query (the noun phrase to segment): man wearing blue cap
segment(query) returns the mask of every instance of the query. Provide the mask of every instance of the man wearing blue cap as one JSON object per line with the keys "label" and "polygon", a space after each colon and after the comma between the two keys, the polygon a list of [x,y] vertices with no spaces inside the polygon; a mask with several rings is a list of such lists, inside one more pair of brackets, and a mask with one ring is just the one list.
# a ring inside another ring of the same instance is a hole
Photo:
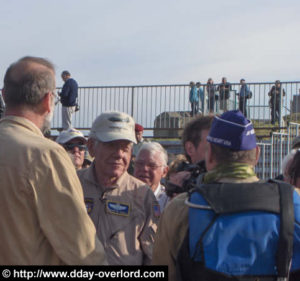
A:
{"label": "man wearing blue cap", "polygon": [[181,194],[171,201],[161,217],[154,247],[153,258],[153,263],[158,265],[167,264],[169,268],[169,280],[244,280],[245,276],[250,280],[256,280],[260,277],[269,278],[264,280],[289,280],[299,280],[300,270],[300,198],[291,185],[277,182],[260,182],[253,171],[259,157],[259,150],[256,144],[256,138],[252,123],[239,111],[228,111],[219,117],[215,117],[207,139],[208,141],[205,160],[208,172],[204,176],[200,176],[194,190],[189,193]]}

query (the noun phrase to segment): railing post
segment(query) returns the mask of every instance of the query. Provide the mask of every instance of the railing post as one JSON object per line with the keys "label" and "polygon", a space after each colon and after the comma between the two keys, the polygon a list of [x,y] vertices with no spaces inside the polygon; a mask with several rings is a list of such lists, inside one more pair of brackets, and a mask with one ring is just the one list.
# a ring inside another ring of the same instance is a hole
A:
{"label": "railing post", "polygon": [[131,94],[131,101],[132,99],[131,108],[131,115],[134,119],[134,89],[135,87],[130,88],[132,89]]}
{"label": "railing post", "polygon": [[[278,124],[279,122],[279,127],[282,127],[282,103],[283,105],[282,101],[283,95],[282,96],[283,90],[282,85],[280,85],[280,95],[279,110],[279,120]],[[276,100],[276,99],[277,98],[273,99]],[[276,104],[275,105],[276,107]],[[276,113],[275,114],[276,116]]]}
{"label": "railing post", "polygon": [[269,161],[270,165],[270,178],[273,178],[273,148],[274,150],[273,145],[273,133],[271,133],[271,139],[270,154],[270,159],[269,157],[270,161],[269,159],[270,163]]}

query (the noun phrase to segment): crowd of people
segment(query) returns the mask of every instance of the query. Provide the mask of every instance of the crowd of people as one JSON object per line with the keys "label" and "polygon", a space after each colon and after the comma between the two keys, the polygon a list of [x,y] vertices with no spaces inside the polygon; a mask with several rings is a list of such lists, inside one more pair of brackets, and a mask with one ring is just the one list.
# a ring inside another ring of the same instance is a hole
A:
{"label": "crowd of people", "polygon": [[[228,104],[232,90],[232,84],[228,82],[226,77],[223,77],[221,83],[217,85],[213,83],[215,82],[210,77],[207,82],[207,83],[203,85],[199,82],[195,83],[191,80],[190,85],[189,101],[191,105],[191,116],[194,116],[199,113],[205,114],[205,102],[207,105],[207,111],[210,113],[217,113],[220,109],[223,113],[229,109],[229,104]],[[281,116],[282,99],[286,94],[284,89],[283,89],[279,80],[275,80],[275,85],[271,87],[270,91],[268,92],[269,100],[269,105],[271,113],[271,124],[275,124],[276,120],[279,123]],[[241,79],[239,89],[237,93],[238,106],[239,110],[243,113],[245,117],[248,117],[248,100],[252,98],[253,94],[249,87],[246,83],[245,79]]]}
{"label": "crowd of people", "polygon": [[[43,133],[49,126],[53,113],[56,96],[55,68],[50,61],[35,57],[23,57],[7,69],[4,79],[3,95],[6,106],[5,116],[0,121],[0,176],[1,180],[0,265],[167,265],[169,280],[247,280],[300,280],[300,198],[296,187],[300,181],[300,153],[295,149],[284,171],[284,181],[272,180],[260,182],[254,171],[260,153],[252,123],[238,110],[227,110],[220,116],[197,116],[186,125],[182,137],[182,143],[185,153],[169,163],[166,150],[157,142],[143,139],[143,127],[126,113],[113,111],[102,113],[94,120],[87,138],[79,131],[69,126],[53,141],[44,137]],[[225,78],[218,91],[223,92],[222,99],[226,99],[227,83]],[[245,97],[248,89],[244,87],[239,96]]]}

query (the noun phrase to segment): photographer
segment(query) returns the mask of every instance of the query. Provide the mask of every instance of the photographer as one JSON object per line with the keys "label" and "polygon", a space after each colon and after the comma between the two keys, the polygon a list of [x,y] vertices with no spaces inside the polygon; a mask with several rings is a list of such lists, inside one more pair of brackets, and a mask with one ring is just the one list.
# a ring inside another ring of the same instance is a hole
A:
{"label": "photographer", "polygon": [[189,188],[187,188],[190,183],[189,181],[195,181],[196,177],[201,173],[205,172],[205,163],[204,165],[205,152],[206,138],[208,134],[213,119],[213,115],[206,116],[201,116],[194,119],[187,124],[183,132],[182,139],[182,143],[184,148],[186,159],[187,157],[188,162],[183,162],[183,164],[178,166],[177,173],[172,175],[172,178],[169,179],[166,189],[168,196],[173,196],[179,193],[185,192]]}

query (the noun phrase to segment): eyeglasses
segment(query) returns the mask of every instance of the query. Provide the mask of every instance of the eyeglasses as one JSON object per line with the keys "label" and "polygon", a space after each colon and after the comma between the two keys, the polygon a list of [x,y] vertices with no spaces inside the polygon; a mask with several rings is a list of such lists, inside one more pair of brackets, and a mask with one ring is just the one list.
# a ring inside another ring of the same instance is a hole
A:
{"label": "eyeglasses", "polygon": [[64,144],[64,148],[68,151],[70,151],[74,149],[76,146],[79,150],[80,151],[86,151],[86,146],[81,144],[78,144],[72,143],[70,144]]}
{"label": "eyeglasses", "polygon": [[139,167],[142,167],[146,166],[146,167],[152,170],[156,170],[158,168],[164,166],[162,165],[158,165],[150,163],[147,163],[136,161],[134,162],[134,166],[141,168]]}

